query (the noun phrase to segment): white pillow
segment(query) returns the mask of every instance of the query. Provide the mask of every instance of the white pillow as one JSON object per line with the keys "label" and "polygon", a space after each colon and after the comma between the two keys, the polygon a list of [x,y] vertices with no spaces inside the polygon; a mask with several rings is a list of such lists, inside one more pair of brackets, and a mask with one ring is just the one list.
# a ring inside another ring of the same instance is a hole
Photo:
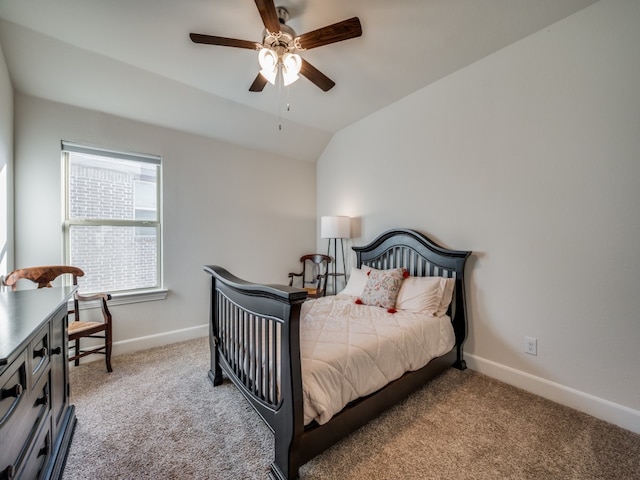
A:
{"label": "white pillow", "polygon": [[368,266],[364,266],[360,269],[353,267],[350,274],[346,287],[338,293],[341,294],[348,295],[356,297],[360,297],[363,292],[368,279],[368,271],[375,270]]}
{"label": "white pillow", "polygon": [[445,315],[452,298],[453,291],[455,284],[455,279],[442,277],[409,277],[404,279],[396,301],[396,309],[425,314],[436,317]]}

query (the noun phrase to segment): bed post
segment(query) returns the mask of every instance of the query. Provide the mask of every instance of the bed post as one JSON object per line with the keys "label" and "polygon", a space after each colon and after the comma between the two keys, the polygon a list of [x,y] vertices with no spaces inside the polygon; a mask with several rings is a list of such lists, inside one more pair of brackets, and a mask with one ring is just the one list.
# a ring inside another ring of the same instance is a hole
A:
{"label": "bed post", "polygon": [[208,375],[214,386],[220,386],[223,382],[223,375],[219,360],[219,353],[217,348],[218,334],[215,318],[215,313],[217,310],[217,298],[215,293],[216,289],[216,277],[211,274],[210,306],[209,335],[210,350],[211,354],[210,363],[210,368]]}
{"label": "bed post", "polygon": [[281,367],[282,377],[282,403],[275,415],[275,420],[272,426],[275,432],[275,458],[271,465],[270,474],[270,480],[296,480],[300,477],[298,470],[301,463],[300,441],[304,428],[303,403],[300,345],[300,322],[301,302],[283,304],[283,316],[285,320],[283,324],[281,345],[282,351]]}
{"label": "bed post", "polygon": [[[453,320],[453,324],[456,341],[456,350],[457,355],[456,360],[452,366],[460,370],[464,370],[467,368],[466,363],[463,357],[463,344],[466,338],[467,332],[466,310],[464,277],[456,278],[455,295],[455,307]],[[460,268],[464,271],[464,266],[467,256],[462,260]]]}

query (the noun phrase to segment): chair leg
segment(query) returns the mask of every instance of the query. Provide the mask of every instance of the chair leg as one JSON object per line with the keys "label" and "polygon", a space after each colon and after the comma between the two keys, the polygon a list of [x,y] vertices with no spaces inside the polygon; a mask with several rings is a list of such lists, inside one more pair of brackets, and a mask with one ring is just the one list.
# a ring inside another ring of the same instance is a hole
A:
{"label": "chair leg", "polygon": [[75,352],[76,358],[74,362],[74,365],[77,366],[79,365],[80,361],[79,357],[76,357],[79,355],[80,349],[80,339],[76,339],[75,342]]}
{"label": "chair leg", "polygon": [[106,367],[108,372],[112,372],[111,360],[112,346],[112,336],[111,325],[109,325],[105,332],[105,355]]}

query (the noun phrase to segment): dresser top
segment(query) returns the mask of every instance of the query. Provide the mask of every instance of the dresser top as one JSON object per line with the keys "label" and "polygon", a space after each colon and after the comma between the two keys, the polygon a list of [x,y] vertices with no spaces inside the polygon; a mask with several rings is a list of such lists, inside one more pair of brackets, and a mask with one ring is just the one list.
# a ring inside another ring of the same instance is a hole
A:
{"label": "dresser top", "polygon": [[66,303],[77,287],[72,286],[23,290],[12,292],[0,292],[0,366],[7,364],[14,353],[25,345],[40,326],[44,324],[62,306],[66,307]]}

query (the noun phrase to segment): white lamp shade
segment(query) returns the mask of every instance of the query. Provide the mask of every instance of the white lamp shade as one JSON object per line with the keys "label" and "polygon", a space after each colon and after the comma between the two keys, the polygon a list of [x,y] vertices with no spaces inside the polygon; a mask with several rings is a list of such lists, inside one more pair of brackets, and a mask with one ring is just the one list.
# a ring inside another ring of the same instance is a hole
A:
{"label": "white lamp shade", "polygon": [[287,86],[293,83],[298,79],[299,79],[299,75],[294,73],[292,74],[288,72],[285,70],[283,70],[283,86]]}
{"label": "white lamp shade", "polygon": [[298,73],[300,72],[301,66],[301,59],[299,55],[290,53],[286,53],[282,56],[283,74],[283,82],[285,86],[287,86],[292,83],[296,81],[299,77]]}
{"label": "white lamp shade", "polygon": [[274,84],[277,74],[278,56],[275,52],[267,48],[262,48],[259,53],[258,56],[259,63],[262,68],[260,72],[271,84]]}
{"label": "white lamp shade", "polygon": [[344,216],[323,216],[321,219],[321,238],[350,238],[350,217]]}

